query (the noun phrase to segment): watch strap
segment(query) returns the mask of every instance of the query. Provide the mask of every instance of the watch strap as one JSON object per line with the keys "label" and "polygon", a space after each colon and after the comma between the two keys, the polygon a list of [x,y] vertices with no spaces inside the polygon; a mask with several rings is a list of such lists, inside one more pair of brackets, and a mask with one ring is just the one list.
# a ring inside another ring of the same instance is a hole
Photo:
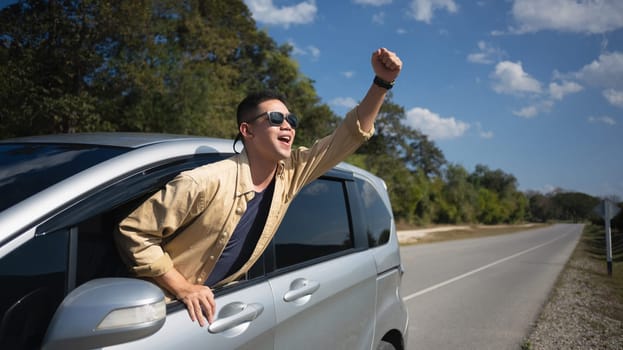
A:
{"label": "watch strap", "polygon": [[374,84],[387,90],[390,90],[394,85],[395,81],[388,82],[388,81],[382,79],[377,76],[376,75],[373,81]]}

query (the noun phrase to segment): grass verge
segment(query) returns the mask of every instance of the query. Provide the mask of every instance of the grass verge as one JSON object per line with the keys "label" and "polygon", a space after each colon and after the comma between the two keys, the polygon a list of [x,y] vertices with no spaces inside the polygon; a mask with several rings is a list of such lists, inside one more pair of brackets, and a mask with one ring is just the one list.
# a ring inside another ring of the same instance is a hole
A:
{"label": "grass verge", "polygon": [[[613,307],[601,311],[605,314],[623,322],[623,232],[612,232],[612,244],[613,262],[612,275],[609,275],[607,270],[605,228],[593,225],[587,225],[584,230],[582,238],[571,259],[589,259],[594,263],[591,268],[585,268],[584,271],[589,276],[592,285],[601,285],[609,292],[602,296],[608,300],[614,302]],[[572,264],[568,264],[566,268],[574,268]]]}

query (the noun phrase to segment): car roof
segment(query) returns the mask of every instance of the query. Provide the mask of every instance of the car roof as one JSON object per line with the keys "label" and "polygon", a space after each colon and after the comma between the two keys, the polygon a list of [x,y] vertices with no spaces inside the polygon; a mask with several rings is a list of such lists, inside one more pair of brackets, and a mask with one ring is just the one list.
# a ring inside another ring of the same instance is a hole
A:
{"label": "car roof", "polygon": [[[19,137],[0,140],[0,144],[17,143],[62,144],[72,144],[95,145],[136,149],[142,148],[158,151],[168,150],[192,147],[197,147],[195,153],[211,153],[232,154],[234,150],[234,140],[204,136],[160,133],[126,132],[92,132],[90,133],[65,133]],[[383,180],[377,176],[363,169],[341,161],[334,169],[350,172],[364,178],[382,188],[387,188]],[[236,150],[241,151],[243,147],[241,141]]]}
{"label": "car roof", "polygon": [[70,144],[100,145],[105,146],[133,148],[138,148],[154,144],[186,140],[188,141],[192,140],[208,142],[216,150],[222,152],[232,152],[233,140],[229,140],[202,136],[192,135],[167,134],[153,133],[115,132],[95,132],[93,133],[71,133],[31,136],[0,140],[0,143],[47,143]]}

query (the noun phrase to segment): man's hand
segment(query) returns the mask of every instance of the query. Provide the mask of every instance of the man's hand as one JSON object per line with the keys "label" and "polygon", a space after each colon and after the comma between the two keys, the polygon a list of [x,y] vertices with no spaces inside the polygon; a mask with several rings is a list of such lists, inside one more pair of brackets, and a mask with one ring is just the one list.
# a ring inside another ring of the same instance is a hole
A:
{"label": "man's hand", "polygon": [[190,317],[193,322],[198,321],[201,327],[206,326],[206,319],[203,315],[207,316],[207,322],[212,323],[214,319],[216,308],[213,292],[209,287],[202,285],[196,285],[190,283],[174,268],[164,274],[154,278],[157,283],[171,292],[182,302],[185,304]]}
{"label": "man's hand", "polygon": [[[372,83],[370,88],[362,100],[357,108],[358,119],[362,130],[366,132],[372,130],[376,118],[379,112],[387,92],[387,89]],[[398,76],[402,68],[402,61],[395,53],[384,48],[380,48],[372,53],[371,63],[375,75],[386,82],[393,82]]]}
{"label": "man's hand", "polygon": [[375,75],[384,80],[390,82],[394,81],[398,76],[402,68],[402,62],[398,56],[394,52],[390,51],[385,48],[380,48],[373,52],[371,61],[372,65]]}
{"label": "man's hand", "polygon": [[207,315],[207,322],[211,324],[213,322],[215,313],[216,306],[213,293],[209,287],[201,285],[195,285],[189,284],[188,288],[183,292],[177,295],[178,299],[185,304],[190,317],[193,322],[198,321],[200,326],[203,327],[206,323],[205,315]]}

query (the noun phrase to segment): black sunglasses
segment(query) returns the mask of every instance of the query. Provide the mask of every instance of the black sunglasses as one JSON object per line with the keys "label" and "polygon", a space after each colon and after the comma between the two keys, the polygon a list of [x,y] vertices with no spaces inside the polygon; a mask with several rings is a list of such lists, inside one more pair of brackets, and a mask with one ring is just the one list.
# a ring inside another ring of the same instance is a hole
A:
{"label": "black sunglasses", "polygon": [[261,114],[253,118],[246,123],[251,123],[260,118],[266,115],[271,126],[281,126],[285,119],[292,128],[296,129],[298,125],[298,121],[297,117],[293,114],[289,114],[285,115],[281,112],[275,111],[269,111]]}

